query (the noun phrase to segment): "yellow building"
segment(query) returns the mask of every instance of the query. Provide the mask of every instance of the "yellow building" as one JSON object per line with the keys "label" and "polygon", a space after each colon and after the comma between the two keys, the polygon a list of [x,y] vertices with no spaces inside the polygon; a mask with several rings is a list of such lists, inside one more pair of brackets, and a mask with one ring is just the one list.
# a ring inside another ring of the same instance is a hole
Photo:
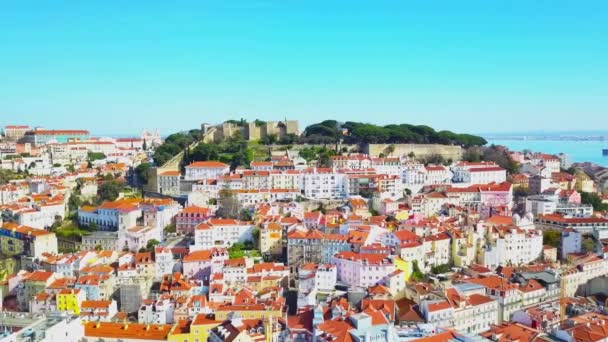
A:
{"label": "yellow building", "polygon": [[400,210],[394,214],[397,221],[403,221],[409,219],[412,214],[412,211],[408,209],[403,209],[401,210]]}
{"label": "yellow building", "polygon": [[413,269],[413,265],[411,261],[407,261],[399,257],[395,257],[394,260],[395,268],[402,271],[404,275],[404,278],[405,282],[408,282],[412,274]]}
{"label": "yellow building", "polygon": [[56,299],[58,311],[66,312],[71,314],[80,315],[80,308],[81,304],[86,298],[85,292],[79,289],[64,289],[57,293]]}
{"label": "yellow building", "polygon": [[247,283],[250,288],[256,292],[259,292],[266,288],[280,287],[283,277],[270,275],[268,276],[259,276],[249,276],[247,279]]}
{"label": "yellow building", "polygon": [[471,230],[467,231],[454,231],[451,233],[452,241],[452,259],[455,266],[460,267],[468,266],[475,262],[477,255],[477,244],[474,232]]}
{"label": "yellow building", "polygon": [[274,222],[270,222],[264,227],[260,230],[260,239],[259,244],[261,253],[264,255],[282,255],[282,238],[283,232],[282,228],[279,223]]}
{"label": "yellow building", "polygon": [[274,307],[268,307],[263,304],[235,305],[223,305],[217,308],[215,315],[216,320],[223,321],[227,320],[230,313],[236,313],[240,315],[243,319],[259,319],[272,317],[273,318],[282,318],[282,305],[277,305]]}
{"label": "yellow building", "polygon": [[172,328],[168,336],[168,342],[203,342],[208,340],[210,331],[221,323],[221,321],[216,321],[201,314],[196,315],[192,321],[182,320],[175,324]]}

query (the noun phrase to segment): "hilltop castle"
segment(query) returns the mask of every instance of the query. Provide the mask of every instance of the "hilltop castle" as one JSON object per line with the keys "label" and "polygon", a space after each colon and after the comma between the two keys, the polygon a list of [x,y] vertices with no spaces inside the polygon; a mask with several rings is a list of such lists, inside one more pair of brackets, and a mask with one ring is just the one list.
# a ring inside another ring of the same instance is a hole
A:
{"label": "hilltop castle", "polygon": [[262,139],[267,136],[274,135],[279,139],[289,134],[299,135],[299,124],[297,120],[286,120],[284,121],[267,121],[263,122],[259,121],[251,122],[225,122],[218,125],[202,124],[201,127],[204,137],[203,141],[206,143],[217,142],[232,136],[239,131],[245,139],[253,141]]}

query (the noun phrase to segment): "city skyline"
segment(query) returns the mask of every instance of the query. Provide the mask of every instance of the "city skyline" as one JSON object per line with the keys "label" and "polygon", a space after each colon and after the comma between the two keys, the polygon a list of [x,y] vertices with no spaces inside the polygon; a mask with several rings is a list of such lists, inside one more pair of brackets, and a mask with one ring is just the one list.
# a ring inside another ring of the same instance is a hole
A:
{"label": "city skyline", "polygon": [[454,4],[445,1],[396,3],[389,1],[343,4],[322,2],[288,3],[266,2],[196,3],[166,5],[132,2],[120,9],[110,4],[60,2],[30,6],[22,3],[4,4],[0,13],[0,33],[6,53],[0,54],[0,124],[22,123],[53,128],[88,128],[94,133],[134,134],[144,128],[159,128],[163,134],[197,127],[203,122],[218,122],[230,118],[273,120],[299,118],[302,127],[329,118],[343,121],[425,124],[440,130],[477,133],[531,130],[566,130],[606,129],[601,121],[607,106],[602,99],[608,79],[607,47],[599,43],[608,32],[605,24],[608,5],[598,1],[580,7],[564,1],[551,2],[551,7],[523,0],[490,6],[480,1]]}

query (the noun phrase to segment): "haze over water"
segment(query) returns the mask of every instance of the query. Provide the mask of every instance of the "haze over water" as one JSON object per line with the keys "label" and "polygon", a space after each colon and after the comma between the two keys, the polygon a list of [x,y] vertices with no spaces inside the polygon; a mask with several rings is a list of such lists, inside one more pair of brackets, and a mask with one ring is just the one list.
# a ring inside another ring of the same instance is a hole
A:
{"label": "haze over water", "polygon": [[602,156],[602,149],[608,148],[608,141],[582,141],[560,140],[514,140],[488,139],[488,144],[502,145],[508,147],[510,150],[519,151],[527,149],[537,152],[543,152],[552,154],[565,153],[569,155],[572,162],[591,162],[603,166],[608,166],[608,156]]}

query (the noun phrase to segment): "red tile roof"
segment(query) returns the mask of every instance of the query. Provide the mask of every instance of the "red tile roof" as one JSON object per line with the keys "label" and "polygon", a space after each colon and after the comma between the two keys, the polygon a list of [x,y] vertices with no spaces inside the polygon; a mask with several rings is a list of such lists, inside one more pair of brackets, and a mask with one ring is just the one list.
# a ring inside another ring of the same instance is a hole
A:
{"label": "red tile roof", "polygon": [[186,166],[186,168],[226,168],[230,167],[228,165],[221,162],[215,161],[197,161],[199,162],[194,162]]}
{"label": "red tile roof", "polygon": [[84,325],[84,335],[87,337],[92,337],[118,339],[147,340],[167,340],[168,335],[173,325],[126,323],[94,322],[86,322]]}

